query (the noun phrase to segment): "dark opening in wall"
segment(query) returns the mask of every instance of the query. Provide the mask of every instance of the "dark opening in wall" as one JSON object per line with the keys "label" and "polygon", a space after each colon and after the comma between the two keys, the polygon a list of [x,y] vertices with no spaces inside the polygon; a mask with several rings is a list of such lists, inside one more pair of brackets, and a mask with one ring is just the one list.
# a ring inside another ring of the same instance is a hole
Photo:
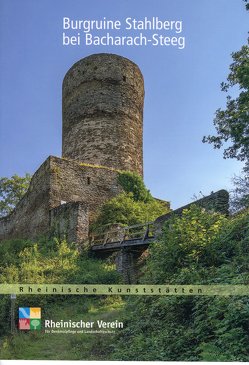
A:
{"label": "dark opening in wall", "polygon": [[123,81],[126,82],[126,76],[123,76]]}
{"label": "dark opening in wall", "polygon": [[87,177],[87,185],[90,185],[91,183],[91,178],[89,177]]}

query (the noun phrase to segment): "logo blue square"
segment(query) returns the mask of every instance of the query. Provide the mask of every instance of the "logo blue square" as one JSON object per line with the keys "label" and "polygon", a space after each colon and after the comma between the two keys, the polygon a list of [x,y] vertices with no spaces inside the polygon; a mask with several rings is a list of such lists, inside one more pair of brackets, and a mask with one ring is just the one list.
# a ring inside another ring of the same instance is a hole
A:
{"label": "logo blue square", "polygon": [[19,307],[19,318],[30,318],[30,308],[28,307]]}

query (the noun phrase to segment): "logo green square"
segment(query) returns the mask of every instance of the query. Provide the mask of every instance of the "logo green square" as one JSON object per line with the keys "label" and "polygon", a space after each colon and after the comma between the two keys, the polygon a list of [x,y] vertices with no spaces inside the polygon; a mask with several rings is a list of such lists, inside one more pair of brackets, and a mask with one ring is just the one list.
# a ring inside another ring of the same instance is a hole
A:
{"label": "logo green square", "polygon": [[30,322],[30,330],[41,330],[41,319],[34,318],[33,320],[31,317]]}

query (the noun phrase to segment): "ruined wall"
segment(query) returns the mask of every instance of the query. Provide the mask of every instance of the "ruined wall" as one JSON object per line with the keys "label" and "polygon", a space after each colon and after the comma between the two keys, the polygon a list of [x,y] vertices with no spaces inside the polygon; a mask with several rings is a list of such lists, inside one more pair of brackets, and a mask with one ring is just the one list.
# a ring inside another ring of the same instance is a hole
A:
{"label": "ruined wall", "polygon": [[174,215],[181,215],[182,211],[185,209],[191,208],[189,207],[194,204],[204,208],[209,211],[219,212],[220,213],[225,215],[229,215],[229,193],[225,190],[219,190],[219,191],[212,193],[209,195],[193,202],[188,204],[162,216],[158,217],[155,221],[156,231],[159,235],[164,224],[164,222]]}
{"label": "ruined wall", "polygon": [[18,204],[15,210],[8,216],[0,219],[0,239],[13,238],[32,238],[37,236],[42,233],[47,231],[49,226],[49,192],[51,187],[50,184],[50,163],[48,158],[36,172],[33,176],[28,191]]}
{"label": "ruined wall", "polygon": [[62,156],[91,164],[107,166],[123,170],[133,171],[143,175],[143,114],[144,88],[143,77],[137,65],[125,58],[114,54],[96,54],[85,58],[73,65],[64,78],[63,87],[63,137]]}
{"label": "ruined wall", "polygon": [[54,208],[50,210],[50,225],[51,229],[50,231],[52,236],[56,236],[60,239],[65,239],[69,242],[81,242],[87,240],[88,236],[89,225],[88,208],[86,204],[79,202],[72,202],[63,204],[58,207]]}
{"label": "ruined wall", "polygon": [[[29,190],[18,204],[14,212],[7,217],[0,219],[0,240],[10,238],[33,238],[39,235],[48,233],[51,228],[51,216],[50,210],[57,207],[61,206],[62,202],[80,202],[85,203],[88,207],[88,217],[91,221],[99,208],[105,201],[117,195],[122,189],[118,184],[117,179],[118,172],[109,168],[104,168],[91,166],[81,165],[77,162],[50,156],[37,171],[32,178]],[[75,220],[73,209],[68,209],[67,216],[71,213],[72,217],[69,219]],[[57,222],[61,216],[63,226],[63,217],[62,210],[58,210]],[[77,232],[77,223],[75,227]]]}
{"label": "ruined wall", "polygon": [[103,167],[98,167],[82,165],[75,161],[63,159],[55,157],[51,157],[51,179],[50,202],[50,207],[52,208],[61,204],[61,201],[69,202],[74,201],[80,201],[86,203],[89,209],[89,219],[92,220],[96,212],[103,203],[118,194],[122,190],[117,181],[118,172],[114,170]]}

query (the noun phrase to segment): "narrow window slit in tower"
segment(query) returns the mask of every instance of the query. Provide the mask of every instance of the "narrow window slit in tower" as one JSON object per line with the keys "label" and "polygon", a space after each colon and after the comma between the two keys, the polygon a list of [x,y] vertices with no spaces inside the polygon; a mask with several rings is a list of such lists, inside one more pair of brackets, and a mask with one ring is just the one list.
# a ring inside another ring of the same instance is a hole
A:
{"label": "narrow window slit in tower", "polygon": [[126,76],[123,76],[123,81],[126,82]]}
{"label": "narrow window slit in tower", "polygon": [[87,177],[87,185],[90,185],[91,181],[90,177]]}

